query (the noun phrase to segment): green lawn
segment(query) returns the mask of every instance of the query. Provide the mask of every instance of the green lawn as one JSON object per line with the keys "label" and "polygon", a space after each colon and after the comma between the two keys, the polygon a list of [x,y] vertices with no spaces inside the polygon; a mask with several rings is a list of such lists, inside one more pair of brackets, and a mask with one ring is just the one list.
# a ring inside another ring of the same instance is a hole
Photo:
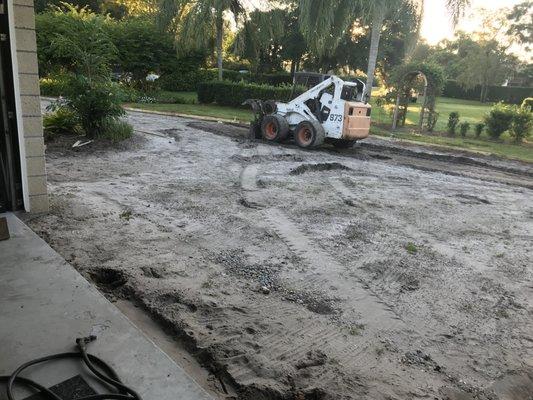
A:
{"label": "green lawn", "polygon": [[[455,111],[459,113],[461,122],[465,121],[471,124],[470,132],[474,132],[474,124],[482,122],[484,116],[490,109],[493,104],[483,104],[477,101],[463,100],[439,97],[436,103],[436,109],[439,115],[435,130],[438,131],[446,131],[448,118],[449,114]],[[382,108],[375,106],[374,101],[370,102],[374,105],[373,112],[373,120],[378,123],[391,124],[392,120],[390,113]],[[413,104],[409,106],[406,121],[407,125],[417,125],[419,120],[420,112],[420,104]]]}
{"label": "green lawn", "polygon": [[[449,113],[453,111],[459,112],[461,121],[468,121],[472,126],[466,138],[435,135],[418,135],[412,128],[416,127],[420,110],[420,104],[414,104],[409,107],[407,118],[407,126],[394,133],[395,138],[433,145],[445,146],[460,149],[492,154],[507,158],[533,162],[533,143],[527,143],[520,145],[513,144],[507,135],[502,135],[502,141],[497,142],[488,140],[484,133],[480,140],[473,137],[474,124],[481,122],[492,105],[474,101],[460,100],[441,97],[437,99],[437,110],[440,114],[436,127],[436,131],[445,132]],[[217,118],[248,123],[253,117],[251,110],[226,107],[214,105],[192,104],[197,102],[197,96],[195,92],[162,92],[159,97],[168,99],[176,97],[190,104],[163,104],[159,103],[149,104],[127,104],[128,107],[164,112]],[[373,125],[371,133],[377,136],[392,137],[391,133],[386,129],[391,123],[391,118],[387,111],[374,105],[372,116],[373,122],[381,125]]]}
{"label": "green lawn", "polygon": [[401,131],[396,132],[393,134],[389,131],[374,125],[371,129],[371,134],[377,136],[386,137],[426,144],[435,146],[443,146],[460,150],[465,150],[477,152],[485,154],[493,154],[501,157],[529,162],[533,162],[533,143],[525,143],[521,145],[514,144],[509,137],[503,137],[503,140],[498,142],[485,139],[476,139],[472,137],[463,138],[459,137],[436,136],[430,135],[421,135],[416,133]]}

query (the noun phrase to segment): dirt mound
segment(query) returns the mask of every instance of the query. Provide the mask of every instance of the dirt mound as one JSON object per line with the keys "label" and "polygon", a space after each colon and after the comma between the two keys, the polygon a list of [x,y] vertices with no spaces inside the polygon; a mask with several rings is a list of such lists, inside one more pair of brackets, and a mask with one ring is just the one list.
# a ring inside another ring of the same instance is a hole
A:
{"label": "dirt mound", "polygon": [[310,172],[326,171],[337,170],[351,170],[350,168],[342,164],[335,162],[330,163],[307,164],[303,164],[294,169],[290,173],[290,175],[299,175]]}

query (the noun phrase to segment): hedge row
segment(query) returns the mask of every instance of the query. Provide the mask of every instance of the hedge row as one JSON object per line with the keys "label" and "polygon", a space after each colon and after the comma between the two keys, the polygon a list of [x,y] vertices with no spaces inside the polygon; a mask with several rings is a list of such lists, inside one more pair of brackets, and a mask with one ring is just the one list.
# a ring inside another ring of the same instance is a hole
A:
{"label": "hedge row", "polygon": [[[200,83],[211,81],[218,79],[218,69],[197,69],[185,72],[180,70],[175,73],[164,75],[159,79],[159,83],[162,89],[169,91],[197,91]],[[231,70],[224,70],[223,75],[224,79],[233,82],[239,82],[243,81],[248,83],[263,84],[274,86],[292,84],[292,79],[291,75],[287,73],[265,74],[252,74],[248,72],[240,73],[242,72]]]}
{"label": "hedge row", "polygon": [[[498,102],[502,101],[506,103],[515,104],[521,104],[525,98],[533,97],[533,88],[521,87],[489,86],[487,98],[487,101],[492,102]],[[481,86],[477,86],[471,89],[465,89],[457,82],[452,80],[448,80],[445,85],[443,92],[443,96],[453,98],[469,100],[479,100],[481,96]]]}
{"label": "hedge row", "polygon": [[[218,105],[234,107],[240,107],[248,99],[274,100],[283,101],[288,101],[292,93],[292,87],[288,85],[278,86],[274,86],[244,83],[239,83],[228,81],[213,81],[201,83],[198,88],[198,101],[203,104],[217,103]],[[296,95],[303,93],[304,88],[296,88]]]}

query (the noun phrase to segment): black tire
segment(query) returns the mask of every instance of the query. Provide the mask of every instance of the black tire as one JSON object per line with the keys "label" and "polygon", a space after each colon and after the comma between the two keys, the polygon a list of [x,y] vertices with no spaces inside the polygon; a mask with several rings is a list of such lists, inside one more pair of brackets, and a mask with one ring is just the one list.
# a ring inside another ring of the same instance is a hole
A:
{"label": "black tire", "polygon": [[299,147],[306,148],[315,148],[320,146],[324,143],[325,137],[325,131],[322,125],[317,121],[303,121],[298,124],[294,132],[294,139],[296,143]]}
{"label": "black tire", "polygon": [[289,127],[288,123],[285,118],[279,115],[275,114],[265,116],[261,124],[261,131],[263,139],[267,141],[276,142],[284,141],[287,137],[289,132]]}
{"label": "black tire", "polygon": [[276,102],[272,100],[268,100],[263,103],[263,112],[268,115],[275,114],[277,111],[277,106]]}
{"label": "black tire", "polygon": [[261,126],[259,122],[255,121],[250,123],[249,132],[249,139],[253,140],[262,138],[261,137]]}
{"label": "black tire", "polygon": [[342,149],[348,149],[353,147],[356,142],[355,140],[338,139],[334,139],[332,142],[332,143],[335,148]]}

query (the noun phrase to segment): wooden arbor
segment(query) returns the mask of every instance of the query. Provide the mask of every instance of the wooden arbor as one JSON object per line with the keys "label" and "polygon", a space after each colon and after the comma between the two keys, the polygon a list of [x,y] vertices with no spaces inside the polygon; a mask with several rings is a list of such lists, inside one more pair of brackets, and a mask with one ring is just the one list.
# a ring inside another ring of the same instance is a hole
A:
{"label": "wooden arbor", "polygon": [[411,92],[414,87],[420,87],[414,84],[421,78],[423,85],[423,98],[418,125],[419,132],[423,131],[424,127],[431,131],[434,125],[432,119],[436,118],[435,108],[436,92],[436,85],[428,80],[428,76],[421,70],[412,70],[403,75],[398,85],[398,92],[393,116],[392,131],[397,130],[398,122],[401,112],[401,122],[404,126],[408,107],[412,97]]}

